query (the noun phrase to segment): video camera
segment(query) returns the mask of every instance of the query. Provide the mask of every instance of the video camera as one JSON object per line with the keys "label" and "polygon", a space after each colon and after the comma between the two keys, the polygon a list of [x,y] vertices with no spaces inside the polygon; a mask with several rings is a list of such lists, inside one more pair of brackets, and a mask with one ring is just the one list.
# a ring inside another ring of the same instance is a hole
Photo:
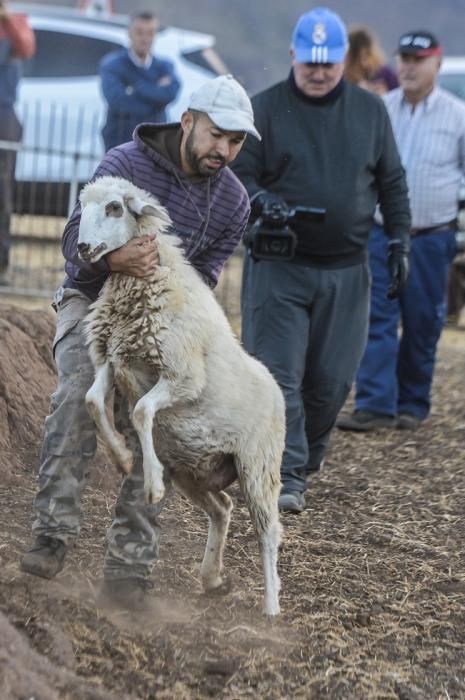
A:
{"label": "video camera", "polygon": [[277,203],[264,209],[261,214],[250,227],[243,241],[248,248],[251,256],[256,260],[275,260],[288,261],[294,258],[298,241],[298,236],[292,228],[304,228],[310,223],[323,222],[326,214],[326,209],[321,208],[298,206],[291,208],[284,207]]}

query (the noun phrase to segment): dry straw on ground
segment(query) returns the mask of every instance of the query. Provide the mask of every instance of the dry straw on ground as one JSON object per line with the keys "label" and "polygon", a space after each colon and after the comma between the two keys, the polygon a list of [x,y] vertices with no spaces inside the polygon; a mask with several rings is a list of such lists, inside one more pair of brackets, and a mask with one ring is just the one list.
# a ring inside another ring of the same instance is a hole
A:
{"label": "dry straw on ground", "polygon": [[[142,618],[127,614],[105,615],[94,605],[104,554],[104,539],[115,498],[117,476],[104,461],[95,470],[85,496],[83,530],[63,572],[53,583],[35,579],[19,572],[18,556],[29,545],[31,504],[35,488],[34,466],[39,446],[38,429],[47,405],[31,406],[29,443],[25,430],[18,445],[13,421],[2,467],[0,527],[0,609],[20,634],[23,644],[49,660],[41,677],[37,658],[26,655],[21,687],[14,684],[5,643],[0,641],[0,697],[24,698],[24,678],[29,679],[28,697],[90,698],[97,697],[151,699],[234,698],[453,699],[465,698],[465,602],[464,525],[465,477],[464,456],[465,412],[462,384],[465,368],[464,343],[452,344],[449,333],[440,350],[432,416],[415,434],[392,431],[370,436],[335,433],[326,468],[308,487],[308,508],[303,515],[283,518],[285,532],[280,561],[283,615],[276,622],[267,622],[260,613],[262,579],[257,548],[244,505],[236,487],[230,489],[236,504],[225,558],[228,586],[221,597],[208,597],[200,593],[199,570],[206,530],[205,519],[178,495],[171,496],[162,515],[163,535],[150,612]],[[8,406],[16,363],[0,354],[0,394]],[[27,346],[27,314],[20,328],[12,313],[8,316],[18,358]],[[37,372],[48,376],[47,358],[39,353],[34,358]],[[49,683],[49,696],[39,692],[39,683]],[[5,696],[5,673],[8,668],[10,685]],[[1,373],[8,366],[9,377]]]}

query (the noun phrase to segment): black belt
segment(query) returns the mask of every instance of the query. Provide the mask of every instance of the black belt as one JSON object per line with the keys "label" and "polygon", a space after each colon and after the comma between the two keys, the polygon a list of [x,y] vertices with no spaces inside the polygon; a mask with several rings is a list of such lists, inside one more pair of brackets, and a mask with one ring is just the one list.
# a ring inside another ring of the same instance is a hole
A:
{"label": "black belt", "polygon": [[367,260],[367,251],[363,250],[348,254],[340,255],[326,255],[320,256],[309,254],[303,254],[299,252],[296,252],[295,256],[290,262],[300,265],[313,267],[338,268],[342,268],[351,267],[362,263]]}
{"label": "black belt", "polygon": [[443,230],[456,230],[456,220],[448,222],[430,227],[424,228],[411,228],[411,235],[413,236],[426,234],[433,233]]}

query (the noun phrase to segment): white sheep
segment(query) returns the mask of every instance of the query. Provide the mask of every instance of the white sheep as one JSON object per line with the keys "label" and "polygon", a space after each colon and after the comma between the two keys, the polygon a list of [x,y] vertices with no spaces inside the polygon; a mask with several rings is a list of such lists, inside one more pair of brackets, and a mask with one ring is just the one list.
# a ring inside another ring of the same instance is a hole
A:
{"label": "white sheep", "polygon": [[224,313],[211,290],[183,255],[178,239],[166,233],[171,223],[167,212],[154,197],[121,178],[103,177],[85,186],[81,194],[82,213],[79,232],[78,251],[83,260],[95,262],[103,255],[121,246],[135,236],[156,232],[160,262],[152,276],[142,279],[115,273],[110,275],[88,317],[86,331],[92,361],[96,371],[95,381],[86,396],[87,406],[117,463],[128,473],[132,467],[132,456],[104,405],[115,385],[127,397],[132,410],[131,418],[140,440],[143,458],[144,485],[147,501],[155,503],[164,496],[163,471],[167,468],[176,487],[206,512],[209,518],[208,536],[201,572],[203,588],[214,589],[221,585],[222,556],[232,508],[231,498],[223,491],[237,476],[260,545],[265,585],[264,611],[271,616],[279,613],[279,582],[277,560],[281,529],[277,504],[280,488],[280,466],[284,444],[285,419],[283,395],[267,368],[243,350],[233,333]]}

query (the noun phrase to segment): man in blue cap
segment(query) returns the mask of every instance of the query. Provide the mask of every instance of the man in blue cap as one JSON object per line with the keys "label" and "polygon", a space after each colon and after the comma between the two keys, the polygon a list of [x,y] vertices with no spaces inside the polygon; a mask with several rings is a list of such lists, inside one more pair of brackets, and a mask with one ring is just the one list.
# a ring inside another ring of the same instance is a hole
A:
{"label": "man in blue cap", "polygon": [[[381,98],[342,79],[348,36],[340,16],[326,8],[317,8],[301,16],[293,32],[291,49],[292,69],[288,78],[252,98],[257,128],[262,135],[262,142],[247,142],[233,168],[248,190],[256,225],[251,228],[248,239],[250,253],[245,262],[242,295],[243,340],[245,348],[269,367],[285,393],[287,413],[287,434],[282,466],[281,510],[299,513],[304,509],[308,476],[320,468],[335,420],[347,396],[363,353],[367,335],[370,285],[367,252],[368,238],[377,201],[381,204],[389,244],[388,253],[391,275],[389,295],[398,295],[408,273],[410,215],[406,181],[386,110]],[[295,206],[314,207],[319,215],[291,219],[291,228],[297,236],[293,258],[262,256],[263,249],[270,251],[262,223],[285,220]],[[261,247],[253,233],[261,235]]]}

